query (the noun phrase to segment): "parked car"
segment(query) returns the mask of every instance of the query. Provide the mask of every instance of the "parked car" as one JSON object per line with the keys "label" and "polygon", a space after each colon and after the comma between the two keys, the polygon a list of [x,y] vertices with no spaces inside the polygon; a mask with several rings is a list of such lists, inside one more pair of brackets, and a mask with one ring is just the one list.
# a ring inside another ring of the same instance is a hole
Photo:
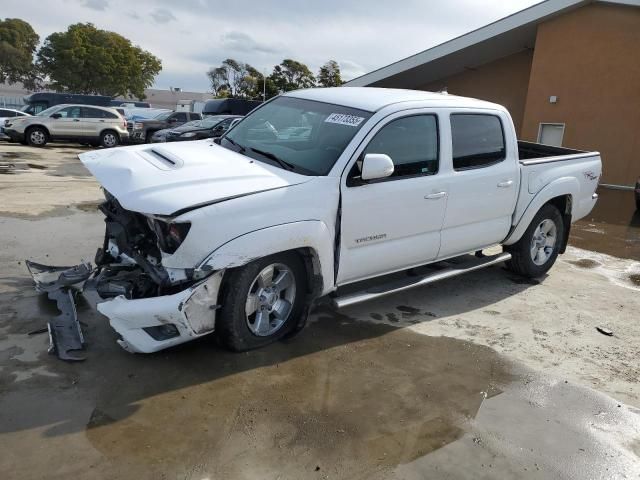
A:
{"label": "parked car", "polygon": [[31,115],[20,110],[10,109],[4,108],[0,108],[0,140],[11,140],[4,132],[4,127],[5,121],[17,117],[29,116]]}
{"label": "parked car", "polygon": [[178,112],[171,111],[162,113],[152,118],[139,120],[134,122],[130,138],[133,143],[150,143],[154,133],[163,129],[177,127],[190,121],[199,120],[202,118],[201,114],[190,112]]}
{"label": "parked car", "polygon": [[261,105],[263,102],[259,101],[240,99],[213,99],[207,101],[204,105],[202,112],[202,116],[219,115],[239,115],[243,116],[247,114],[255,108]]}
{"label": "parked car", "polygon": [[[107,154],[98,150],[81,154],[80,159],[105,189],[106,200],[100,210],[106,214],[105,248],[96,255],[100,273],[96,288],[105,301],[97,305],[120,336],[119,344],[130,352],[153,352],[216,331],[224,345],[238,351],[260,347],[302,328],[313,300],[326,294],[340,308],[506,261],[509,270],[527,277],[540,277],[548,271],[566,247],[571,223],[587,215],[596,203],[601,164],[600,154],[518,141],[510,115],[504,107],[484,101],[421,91],[353,87],[290,91],[258,107],[218,141],[131,147]],[[504,252],[484,256],[482,249],[501,244]],[[290,135],[295,129],[304,129],[305,135]]]}
{"label": "parked car", "polygon": [[35,116],[25,117],[15,117],[5,122],[5,132],[13,141],[17,141],[37,147],[43,147],[47,142],[64,141],[72,141],[82,143],[88,143],[95,146],[114,147],[118,145],[129,136],[126,126],[126,121],[114,108],[80,105],[68,105],[62,104],[42,111]]}
{"label": "parked car", "polygon": [[640,177],[639,177],[636,182],[635,189],[635,197],[636,209],[639,210],[640,210]]}
{"label": "parked car", "polygon": [[192,121],[174,129],[165,129],[154,133],[151,140],[153,143],[197,140],[220,137],[229,130],[233,121],[242,118],[241,116],[216,115],[207,117],[201,120]]}

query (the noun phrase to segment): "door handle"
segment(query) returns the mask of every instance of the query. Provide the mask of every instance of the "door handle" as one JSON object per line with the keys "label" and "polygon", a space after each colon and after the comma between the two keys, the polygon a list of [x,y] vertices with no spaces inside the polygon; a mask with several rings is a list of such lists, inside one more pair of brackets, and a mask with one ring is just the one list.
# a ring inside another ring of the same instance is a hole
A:
{"label": "door handle", "polygon": [[429,194],[424,196],[425,199],[439,199],[447,196],[447,192],[443,191],[440,192]]}
{"label": "door handle", "polygon": [[498,182],[497,187],[502,188],[506,188],[510,187],[513,183],[513,180],[508,180],[506,181]]}
{"label": "door handle", "polygon": [[81,120],[77,119],[73,119],[74,122],[78,122]]}

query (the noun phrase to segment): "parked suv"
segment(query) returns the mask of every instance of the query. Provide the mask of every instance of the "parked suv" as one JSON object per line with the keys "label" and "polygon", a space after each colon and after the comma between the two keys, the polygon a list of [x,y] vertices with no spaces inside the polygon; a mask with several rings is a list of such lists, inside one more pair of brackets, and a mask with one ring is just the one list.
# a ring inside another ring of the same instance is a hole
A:
{"label": "parked suv", "polygon": [[30,114],[19,110],[3,108],[0,108],[0,140],[9,139],[4,133],[4,128],[5,120],[11,119],[17,117],[30,116]]}
{"label": "parked suv", "polygon": [[170,111],[161,113],[154,118],[135,121],[131,132],[131,141],[138,143],[150,143],[153,135],[157,131],[169,128],[177,127],[190,121],[199,120],[203,117],[199,113],[187,112],[176,112]]}
{"label": "parked suv", "polygon": [[126,120],[113,108],[93,106],[64,104],[49,108],[31,117],[17,117],[7,120],[5,124],[4,133],[13,140],[37,147],[41,147],[51,141],[75,141],[81,143],[88,143],[94,146],[113,147],[118,145],[129,136],[126,126]]}

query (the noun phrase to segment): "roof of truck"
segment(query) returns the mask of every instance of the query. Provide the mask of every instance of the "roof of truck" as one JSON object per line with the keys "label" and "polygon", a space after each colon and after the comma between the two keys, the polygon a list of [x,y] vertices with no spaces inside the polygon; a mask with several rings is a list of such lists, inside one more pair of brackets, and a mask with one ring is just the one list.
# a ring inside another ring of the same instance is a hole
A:
{"label": "roof of truck", "polygon": [[473,107],[504,109],[500,105],[476,99],[451,95],[440,92],[432,92],[417,90],[367,87],[333,87],[331,88],[317,88],[293,91],[283,94],[286,96],[334,104],[373,112],[390,105],[405,102],[424,102],[425,107],[441,107],[445,106],[474,108]]}

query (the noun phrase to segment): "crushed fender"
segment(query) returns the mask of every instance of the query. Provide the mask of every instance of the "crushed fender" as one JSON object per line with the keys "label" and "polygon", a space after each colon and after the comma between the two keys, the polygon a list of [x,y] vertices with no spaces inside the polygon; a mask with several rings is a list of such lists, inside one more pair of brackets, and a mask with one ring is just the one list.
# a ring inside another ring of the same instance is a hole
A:
{"label": "crushed fender", "polygon": [[87,358],[83,353],[85,344],[80,324],[78,320],[75,305],[75,294],[83,288],[84,284],[93,274],[92,264],[84,262],[76,266],[70,267],[48,266],[26,260],[26,265],[35,283],[36,292],[47,293],[48,298],[55,301],[60,314],[48,322],[47,327],[49,335],[49,353],[55,353],[61,359],[67,361],[82,361]]}

